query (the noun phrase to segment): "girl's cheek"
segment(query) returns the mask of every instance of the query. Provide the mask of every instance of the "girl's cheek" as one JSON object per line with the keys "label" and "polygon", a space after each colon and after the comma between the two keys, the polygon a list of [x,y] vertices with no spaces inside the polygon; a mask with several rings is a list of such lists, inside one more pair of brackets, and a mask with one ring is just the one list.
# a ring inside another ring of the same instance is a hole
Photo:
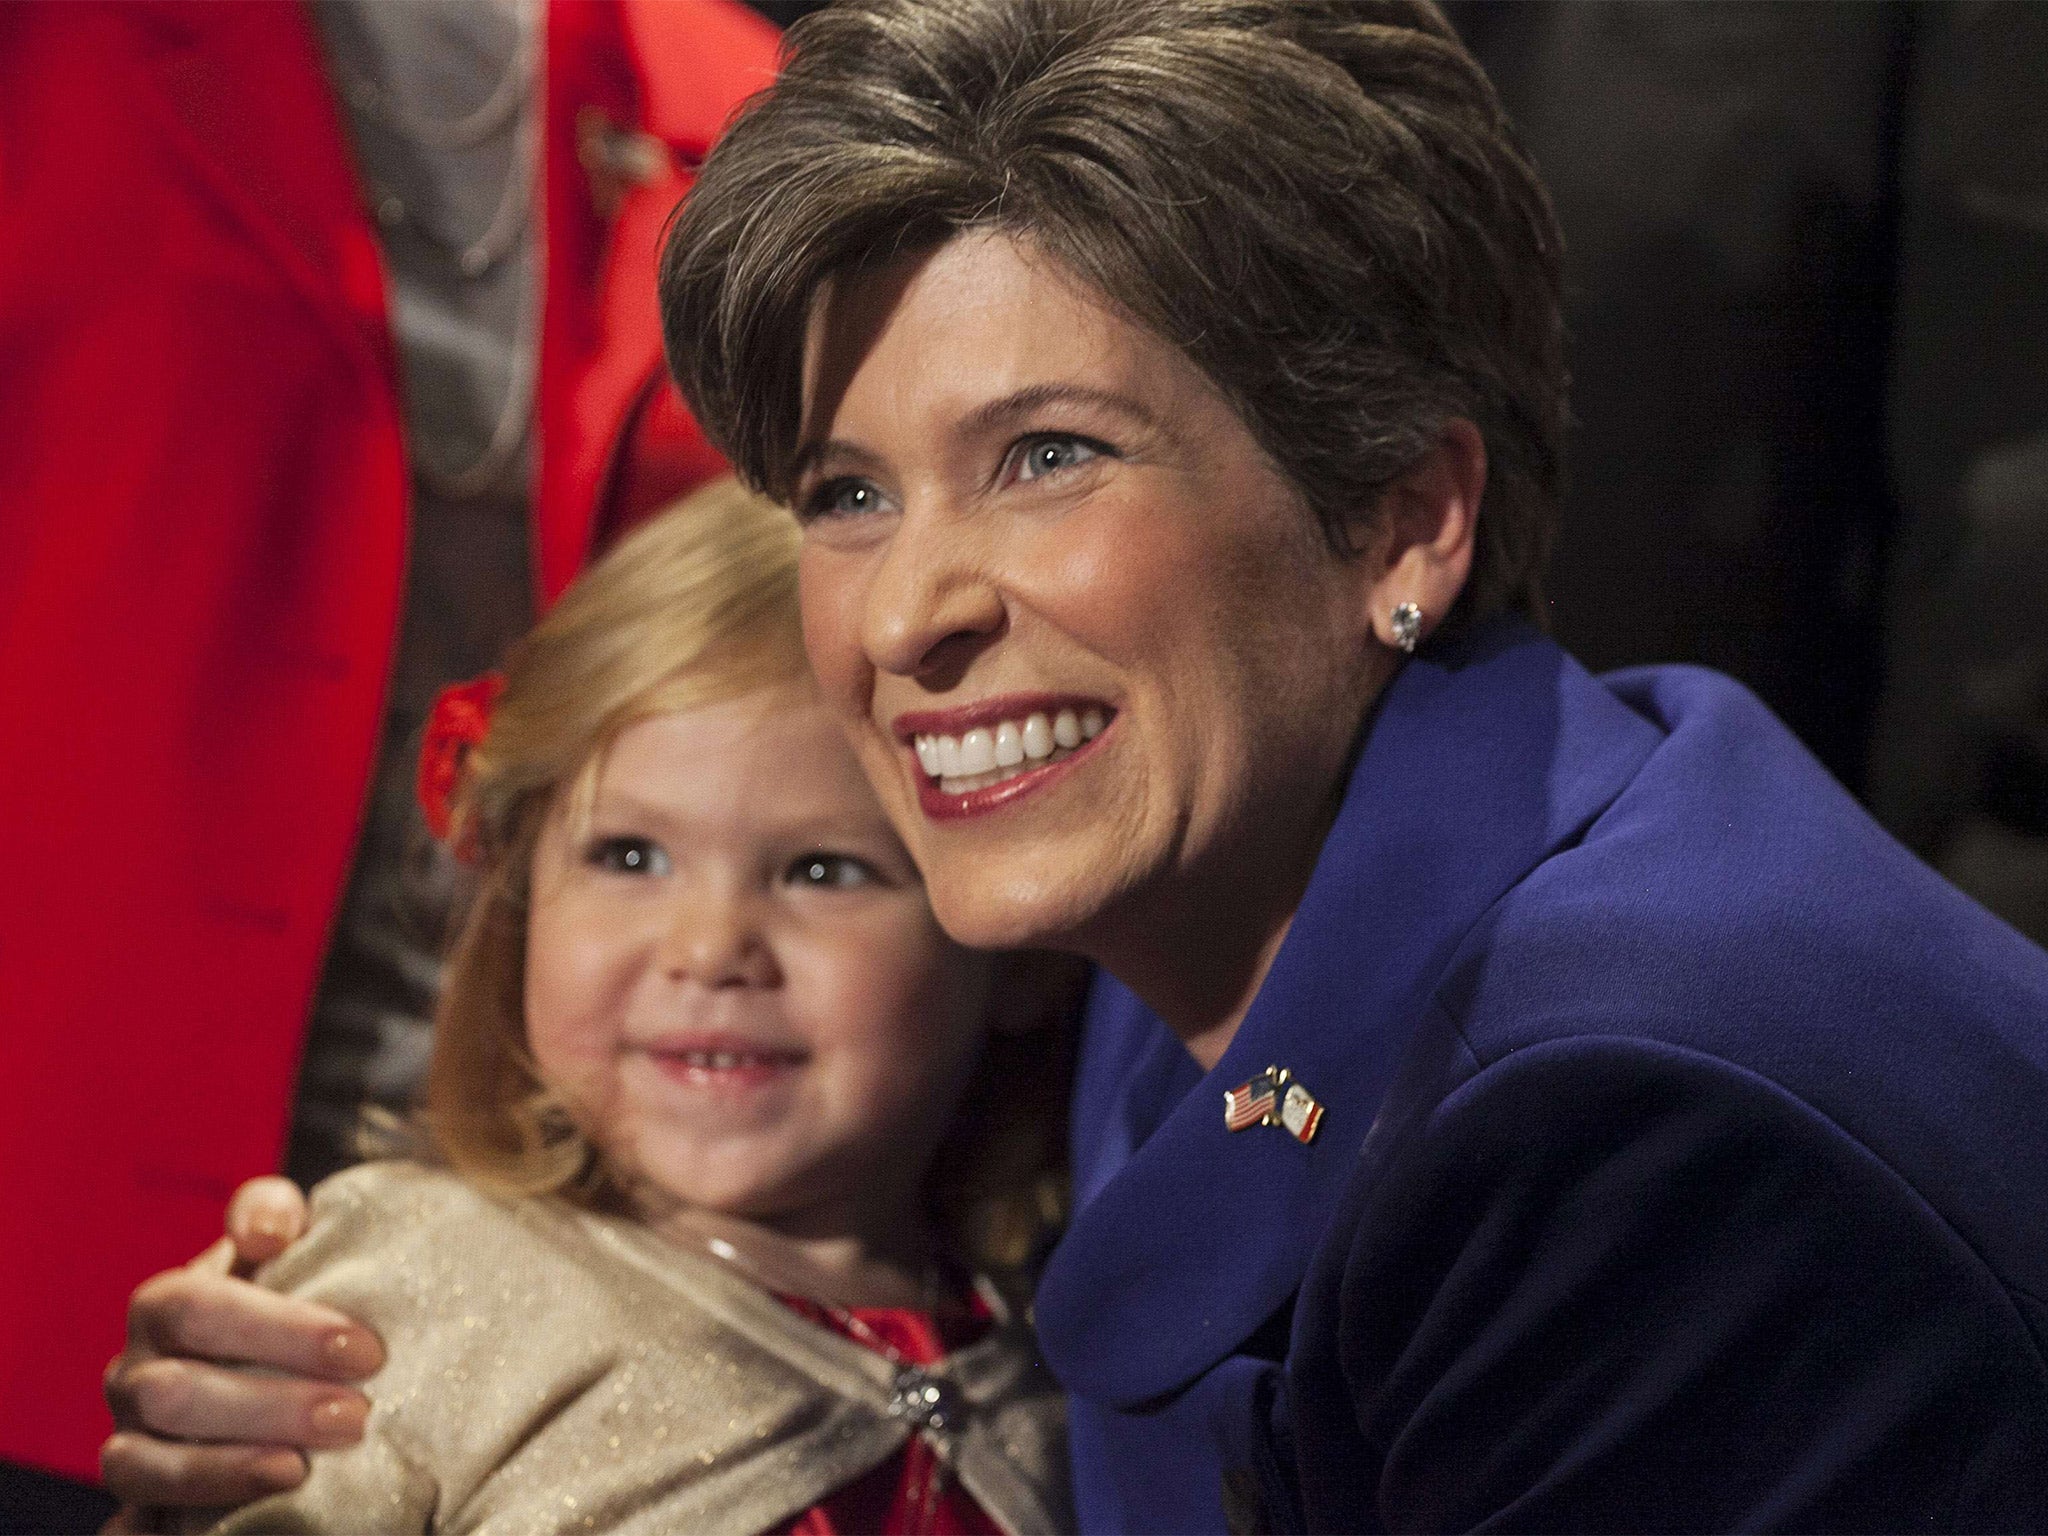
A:
{"label": "girl's cheek", "polygon": [[620,1036],[620,1000],[607,984],[604,968],[577,964],[574,951],[549,951],[538,946],[530,953],[525,992],[528,1043],[541,1076],[555,1087],[586,1077],[611,1059]]}

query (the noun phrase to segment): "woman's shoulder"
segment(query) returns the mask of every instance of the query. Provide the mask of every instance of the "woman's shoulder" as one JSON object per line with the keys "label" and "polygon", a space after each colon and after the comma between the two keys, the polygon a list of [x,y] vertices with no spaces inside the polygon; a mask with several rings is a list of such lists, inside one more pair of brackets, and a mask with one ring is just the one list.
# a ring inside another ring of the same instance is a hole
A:
{"label": "woman's shoulder", "polygon": [[1660,738],[1583,827],[1537,860],[1471,928],[1446,968],[1436,998],[1472,1036],[1481,1053],[1517,1048],[1553,1031],[1645,1032],[1675,1044],[1745,1053],[1749,1031],[1827,1051],[1849,1027],[1866,1039],[1896,1031],[1901,1049],[1916,1050],[1928,1018],[1944,1019],[1950,1032],[1998,1034],[2022,1055],[2038,1057],[2042,1039],[2032,1021],[2048,1014],[2048,957],[1952,887],[1885,832],[1757,698],[1732,680],[1699,668],[1674,665],[1586,679],[1657,730]]}

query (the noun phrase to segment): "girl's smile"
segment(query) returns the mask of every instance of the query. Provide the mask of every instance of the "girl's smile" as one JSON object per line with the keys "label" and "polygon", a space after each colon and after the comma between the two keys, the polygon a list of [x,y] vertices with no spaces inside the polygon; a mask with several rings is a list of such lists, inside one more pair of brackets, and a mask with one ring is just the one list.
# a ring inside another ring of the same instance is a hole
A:
{"label": "girl's smile", "polygon": [[920,1183],[978,1055],[990,997],[990,962],[951,943],[933,919],[915,868],[884,817],[834,722],[805,683],[649,718],[627,727],[600,761],[587,800],[572,789],[559,795],[535,854],[525,987],[528,1040],[542,1080],[563,1100],[651,1220],[702,1211],[746,1218],[794,1236],[857,1233],[882,1245],[921,1222]]}

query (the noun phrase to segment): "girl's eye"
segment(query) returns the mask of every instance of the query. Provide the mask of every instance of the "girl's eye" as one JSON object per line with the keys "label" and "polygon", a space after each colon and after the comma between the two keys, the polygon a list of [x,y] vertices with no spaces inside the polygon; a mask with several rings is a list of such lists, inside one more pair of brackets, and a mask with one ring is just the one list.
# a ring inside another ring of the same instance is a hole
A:
{"label": "girl's eye", "polygon": [[871,515],[883,509],[887,501],[880,489],[868,480],[848,477],[825,481],[804,498],[800,510],[803,522],[827,519],[852,519]]}
{"label": "girl's eye", "polygon": [[1106,446],[1075,436],[1042,436],[1026,440],[1020,447],[1014,477],[1021,482],[1028,482],[1072,468],[1101,456],[1108,451]]}
{"label": "girl's eye", "polygon": [[848,855],[824,853],[807,853],[791,863],[785,875],[787,882],[797,887],[827,889],[850,889],[877,883],[880,877],[873,867],[861,859]]}
{"label": "girl's eye", "polygon": [[628,836],[613,836],[594,840],[586,854],[586,863],[610,873],[638,876],[659,876],[669,873],[669,861],[666,852],[651,839]]}

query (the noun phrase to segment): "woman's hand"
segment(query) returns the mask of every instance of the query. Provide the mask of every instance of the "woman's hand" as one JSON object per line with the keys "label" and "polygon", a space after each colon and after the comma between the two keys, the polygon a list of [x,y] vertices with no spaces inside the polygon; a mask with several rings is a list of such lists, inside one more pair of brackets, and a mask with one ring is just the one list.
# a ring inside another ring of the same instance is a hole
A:
{"label": "woman's hand", "polygon": [[[346,1384],[368,1377],[381,1367],[384,1349],[375,1334],[337,1310],[264,1290],[246,1277],[302,1235],[308,1221],[304,1196],[284,1178],[261,1178],[242,1185],[227,1209],[227,1235],[187,1265],[152,1276],[136,1289],[129,1305],[127,1347],[109,1363],[103,1387],[118,1428],[101,1449],[101,1471],[108,1490],[129,1506],[231,1506],[296,1486],[306,1475],[305,1451],[350,1445],[360,1439],[370,1403]],[[132,1512],[124,1509],[109,1530],[136,1528]],[[253,1374],[230,1367],[255,1364],[283,1375]]]}

